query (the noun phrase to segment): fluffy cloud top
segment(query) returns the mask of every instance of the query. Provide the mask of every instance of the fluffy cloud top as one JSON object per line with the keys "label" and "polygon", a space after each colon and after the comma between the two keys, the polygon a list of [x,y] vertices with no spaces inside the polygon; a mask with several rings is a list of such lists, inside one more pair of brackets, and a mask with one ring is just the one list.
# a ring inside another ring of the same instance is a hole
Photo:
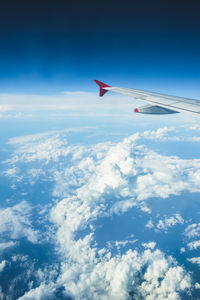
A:
{"label": "fluffy cloud top", "polygon": [[23,296],[17,299],[20,300],[44,300],[55,299],[54,296],[55,296],[54,293],[55,289],[54,285],[51,284],[47,285],[42,283],[40,286],[34,289],[32,289],[29,291]]}
{"label": "fluffy cloud top", "polygon": [[[8,207],[4,209],[0,209],[0,234],[6,234],[9,238],[14,239],[18,239],[24,237],[26,237],[29,241],[33,243],[37,243],[38,241],[38,235],[37,231],[33,229],[31,223],[29,219],[31,208],[27,202],[23,201],[18,204],[12,207]],[[13,242],[12,241],[10,242],[2,245],[2,247],[7,246],[13,246]]]}

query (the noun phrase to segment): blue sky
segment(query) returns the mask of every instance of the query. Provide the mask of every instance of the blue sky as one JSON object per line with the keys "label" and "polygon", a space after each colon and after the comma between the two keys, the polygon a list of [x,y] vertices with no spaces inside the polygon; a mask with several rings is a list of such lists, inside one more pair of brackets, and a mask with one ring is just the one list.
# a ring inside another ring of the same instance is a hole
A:
{"label": "blue sky", "polygon": [[198,87],[200,63],[199,59],[200,45],[199,37],[200,23],[198,14],[200,5],[195,1],[186,2],[180,1],[104,1],[99,2],[93,1],[60,1],[18,1],[16,5],[14,1],[5,1],[0,4],[0,87],[2,92],[39,93],[51,93],[63,90],[78,90],[95,91],[95,86],[91,81],[96,78],[114,85],[121,85],[184,95],[194,97],[200,97],[200,92]]}

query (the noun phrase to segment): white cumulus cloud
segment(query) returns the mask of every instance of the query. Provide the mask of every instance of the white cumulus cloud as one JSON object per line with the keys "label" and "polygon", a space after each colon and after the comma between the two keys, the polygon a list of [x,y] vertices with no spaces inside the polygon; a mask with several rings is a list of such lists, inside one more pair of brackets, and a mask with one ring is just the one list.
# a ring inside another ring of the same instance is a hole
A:
{"label": "white cumulus cloud", "polygon": [[45,300],[54,299],[54,293],[55,289],[54,285],[51,284],[47,285],[42,283],[40,286],[34,289],[29,290],[26,294],[21,297],[18,298],[18,300]]}
{"label": "white cumulus cloud", "polygon": [[156,226],[157,229],[162,230],[166,230],[164,231],[168,230],[168,228],[175,226],[177,224],[182,224],[184,223],[184,219],[182,218],[180,214],[177,213],[175,214],[174,215],[170,217],[166,217],[162,220],[159,220],[158,224]]}
{"label": "white cumulus cloud", "polygon": [[191,257],[193,258],[188,258],[188,261],[192,263],[200,265],[200,257]]}
{"label": "white cumulus cloud", "polygon": [[187,245],[190,250],[194,250],[200,247],[200,240],[196,240],[194,241],[187,244]]}
{"label": "white cumulus cloud", "polygon": [[[25,201],[23,201],[18,204],[12,207],[8,207],[3,209],[0,209],[0,234],[4,234],[8,235],[9,238],[14,239],[18,239],[24,237],[26,237],[29,241],[33,243],[37,243],[38,241],[38,232],[32,228],[32,227],[31,223],[29,219],[31,208],[29,204]],[[7,244],[10,245],[14,245],[12,244]]]}
{"label": "white cumulus cloud", "polygon": [[200,235],[200,223],[194,223],[192,224],[187,226],[184,233],[185,233],[185,235],[189,238],[199,237]]}

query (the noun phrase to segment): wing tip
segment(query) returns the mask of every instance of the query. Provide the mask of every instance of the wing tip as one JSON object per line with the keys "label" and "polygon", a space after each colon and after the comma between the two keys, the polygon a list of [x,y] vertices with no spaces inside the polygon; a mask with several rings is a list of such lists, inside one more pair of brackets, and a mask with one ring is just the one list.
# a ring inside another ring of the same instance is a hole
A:
{"label": "wing tip", "polygon": [[99,96],[103,96],[108,90],[103,89],[106,87],[110,87],[110,86],[100,81],[95,79],[94,82],[98,85],[100,89],[99,92]]}

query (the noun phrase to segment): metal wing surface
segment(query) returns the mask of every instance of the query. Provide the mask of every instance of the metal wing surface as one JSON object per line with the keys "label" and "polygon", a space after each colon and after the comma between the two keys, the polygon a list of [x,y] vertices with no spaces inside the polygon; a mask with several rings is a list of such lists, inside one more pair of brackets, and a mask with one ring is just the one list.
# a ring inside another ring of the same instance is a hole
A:
{"label": "metal wing surface", "polygon": [[140,108],[135,108],[135,112],[150,114],[168,114],[172,113],[185,112],[192,113],[196,115],[200,116],[200,101],[192,99],[173,96],[162,94],[151,92],[141,90],[109,86],[97,80],[94,81],[99,85],[100,89],[100,96],[103,96],[107,91],[111,91],[131,97],[135,99],[145,101],[151,105],[146,105]]}

